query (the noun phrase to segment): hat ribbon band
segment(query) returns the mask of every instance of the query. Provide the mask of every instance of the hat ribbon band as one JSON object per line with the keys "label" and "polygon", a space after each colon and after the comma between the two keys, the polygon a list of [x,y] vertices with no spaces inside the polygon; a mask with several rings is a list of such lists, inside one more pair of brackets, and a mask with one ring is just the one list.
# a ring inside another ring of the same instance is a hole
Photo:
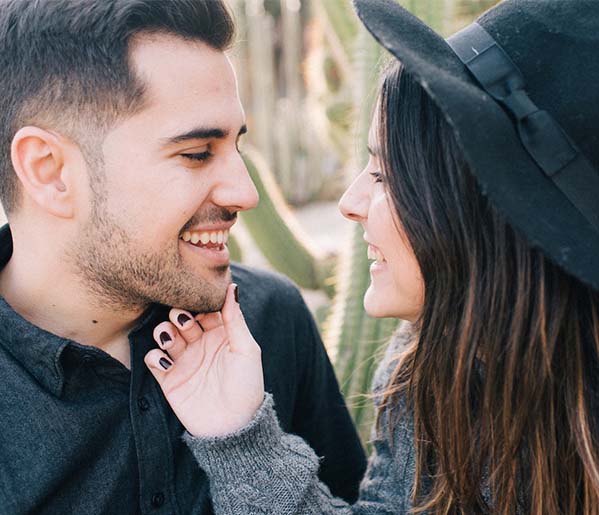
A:
{"label": "hat ribbon band", "polygon": [[474,23],[447,39],[448,44],[487,93],[497,101],[516,121],[519,137],[524,147],[540,169],[561,191],[592,226],[599,233],[599,204],[597,197],[599,190],[599,174],[568,136],[556,120],[546,111],[539,109],[530,98],[525,89],[526,85],[522,73],[503,49],[481,25]]}

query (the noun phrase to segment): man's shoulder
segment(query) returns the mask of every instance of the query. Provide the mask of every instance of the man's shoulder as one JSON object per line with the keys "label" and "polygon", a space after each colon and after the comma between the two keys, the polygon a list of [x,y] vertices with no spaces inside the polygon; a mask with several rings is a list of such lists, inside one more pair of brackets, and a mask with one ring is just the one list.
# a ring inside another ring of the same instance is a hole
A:
{"label": "man's shoulder", "polygon": [[270,360],[274,359],[279,367],[281,360],[293,360],[293,353],[297,350],[296,342],[301,340],[301,348],[307,351],[319,342],[313,318],[297,286],[289,279],[277,273],[252,268],[242,265],[235,264],[231,266],[233,279],[239,286],[239,300],[243,314],[250,330],[263,349]]}

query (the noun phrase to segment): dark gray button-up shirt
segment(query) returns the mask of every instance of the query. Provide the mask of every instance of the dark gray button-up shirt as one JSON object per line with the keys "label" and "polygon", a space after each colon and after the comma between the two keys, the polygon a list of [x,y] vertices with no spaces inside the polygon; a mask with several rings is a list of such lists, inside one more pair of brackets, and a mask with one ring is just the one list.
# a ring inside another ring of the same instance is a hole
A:
{"label": "dark gray button-up shirt", "polygon": [[[131,371],[103,351],[49,333],[27,322],[0,297],[0,514],[42,513],[47,514],[212,514],[207,478],[181,438],[183,428],[166,402],[159,387],[143,363],[143,356],[155,346],[151,332],[156,324],[167,319],[168,307],[153,306],[130,334]],[[274,395],[278,415],[284,430],[302,436],[323,460],[320,476],[335,494],[353,501],[365,466],[364,455],[342,399],[329,361],[310,315],[296,289],[281,277],[236,266],[233,270],[235,280],[240,285],[241,303],[249,327],[262,348],[266,390]],[[0,269],[8,262],[12,253],[12,242],[8,225],[0,229]]]}

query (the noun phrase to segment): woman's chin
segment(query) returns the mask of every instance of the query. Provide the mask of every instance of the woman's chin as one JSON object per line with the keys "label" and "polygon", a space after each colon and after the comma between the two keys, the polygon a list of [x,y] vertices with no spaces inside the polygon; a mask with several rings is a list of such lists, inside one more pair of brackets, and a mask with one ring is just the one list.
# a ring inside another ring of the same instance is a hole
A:
{"label": "woman's chin", "polygon": [[392,311],[389,304],[388,299],[386,300],[383,295],[378,295],[371,284],[365,294],[363,304],[365,310],[368,315],[375,318],[393,317],[396,316]]}
{"label": "woman's chin", "polygon": [[396,318],[412,322],[417,319],[423,306],[409,304],[393,296],[394,291],[379,292],[371,283],[364,296],[363,305],[366,312],[369,316],[376,318]]}

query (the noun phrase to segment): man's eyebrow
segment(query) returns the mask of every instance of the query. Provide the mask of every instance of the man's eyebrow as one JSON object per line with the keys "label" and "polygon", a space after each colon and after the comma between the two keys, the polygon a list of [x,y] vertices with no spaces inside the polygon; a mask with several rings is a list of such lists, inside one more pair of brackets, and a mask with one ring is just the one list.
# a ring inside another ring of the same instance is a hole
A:
{"label": "man's eyebrow", "polygon": [[[164,145],[171,145],[191,140],[204,139],[224,139],[229,135],[229,131],[225,129],[213,127],[214,128],[198,127],[181,134],[163,139]],[[247,126],[243,124],[238,134],[239,135],[247,133]]]}

